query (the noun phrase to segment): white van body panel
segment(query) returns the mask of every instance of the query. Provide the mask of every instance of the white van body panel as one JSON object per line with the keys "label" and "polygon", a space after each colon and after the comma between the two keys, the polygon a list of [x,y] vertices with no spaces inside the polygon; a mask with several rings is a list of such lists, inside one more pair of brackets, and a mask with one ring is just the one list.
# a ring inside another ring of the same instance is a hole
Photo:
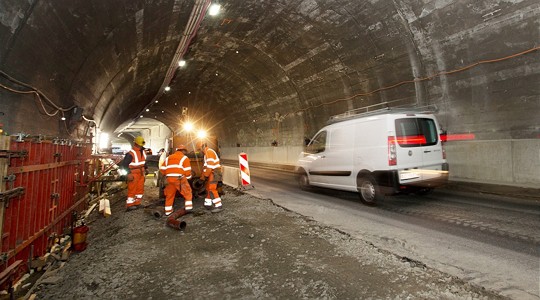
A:
{"label": "white van body panel", "polygon": [[[383,182],[378,183],[382,185],[392,185],[396,190],[398,186],[436,186],[430,182],[440,179],[444,182],[448,175],[446,161],[443,157],[443,148],[439,137],[440,129],[435,116],[428,114],[396,113],[386,113],[356,118],[331,124],[324,127],[315,135],[306,151],[300,155],[297,165],[297,171],[303,170],[307,173],[310,185],[349,191],[358,191],[357,179],[360,173],[369,174]],[[389,140],[394,141],[397,160],[395,165],[389,164]],[[320,137],[325,137],[325,144],[317,146],[316,139]]]}

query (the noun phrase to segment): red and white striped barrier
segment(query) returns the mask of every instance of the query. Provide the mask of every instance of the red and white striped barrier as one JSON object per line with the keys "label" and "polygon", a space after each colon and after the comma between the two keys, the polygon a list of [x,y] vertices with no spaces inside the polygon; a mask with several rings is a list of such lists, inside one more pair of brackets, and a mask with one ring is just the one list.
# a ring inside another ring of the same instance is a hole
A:
{"label": "red and white striped barrier", "polygon": [[249,165],[248,164],[247,154],[243,152],[239,154],[239,161],[241,176],[241,180],[242,186],[250,185],[251,184],[250,179]]}

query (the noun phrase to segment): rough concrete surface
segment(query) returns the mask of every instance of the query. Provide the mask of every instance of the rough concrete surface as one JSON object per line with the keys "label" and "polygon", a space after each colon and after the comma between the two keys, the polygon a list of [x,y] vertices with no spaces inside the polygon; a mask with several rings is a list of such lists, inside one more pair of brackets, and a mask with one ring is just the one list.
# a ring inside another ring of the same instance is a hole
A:
{"label": "rough concrete surface", "polygon": [[[85,251],[72,256],[65,266],[54,273],[55,280],[48,284],[41,284],[34,290],[39,299],[250,299],[258,298],[289,299],[498,299],[503,297],[479,287],[474,286],[417,262],[402,258],[381,250],[362,240],[354,239],[343,233],[273,204],[271,200],[261,199],[227,188],[223,199],[225,210],[213,214],[205,211],[200,198],[195,201],[195,213],[184,217],[188,225],[184,233],[165,226],[165,219],[157,220],[142,209],[124,213],[125,191],[113,196],[113,216],[105,218],[93,213],[88,238],[88,247]],[[157,199],[157,188],[147,186],[146,199]]]}

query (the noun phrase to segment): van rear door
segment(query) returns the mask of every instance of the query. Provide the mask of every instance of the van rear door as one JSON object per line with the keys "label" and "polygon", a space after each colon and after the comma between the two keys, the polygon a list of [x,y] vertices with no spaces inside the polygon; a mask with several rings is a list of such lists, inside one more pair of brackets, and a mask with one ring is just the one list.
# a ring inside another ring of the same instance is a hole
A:
{"label": "van rear door", "polygon": [[443,162],[442,153],[442,149],[439,138],[436,122],[433,118],[425,117],[413,117],[397,118],[395,121],[397,147],[396,152],[400,183],[405,184],[425,180],[430,178],[431,170],[440,169]]}

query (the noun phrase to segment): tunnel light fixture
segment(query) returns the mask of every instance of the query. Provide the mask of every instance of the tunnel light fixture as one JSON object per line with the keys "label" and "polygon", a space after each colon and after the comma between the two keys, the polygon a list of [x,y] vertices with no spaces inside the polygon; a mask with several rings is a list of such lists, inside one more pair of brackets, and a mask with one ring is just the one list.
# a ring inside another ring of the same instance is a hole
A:
{"label": "tunnel light fixture", "polygon": [[160,101],[156,100],[155,103],[158,103]]}
{"label": "tunnel light fixture", "polygon": [[180,68],[181,67],[184,67],[186,65],[186,61],[184,60],[180,60],[178,64]]}
{"label": "tunnel light fixture", "polygon": [[106,133],[101,132],[99,138],[99,148],[102,149],[106,148],[108,147],[109,139],[109,135]]}
{"label": "tunnel light fixture", "polygon": [[163,89],[167,92],[171,90],[170,86],[167,86]]}
{"label": "tunnel light fixture", "polygon": [[237,55],[239,52],[238,50],[235,51]]}
{"label": "tunnel light fixture", "polygon": [[143,118],[143,115],[140,115],[140,118]]}
{"label": "tunnel light fixture", "polygon": [[151,110],[147,109],[146,108],[146,112],[149,112]]}
{"label": "tunnel light fixture", "polygon": [[61,118],[62,121],[65,121],[66,119],[63,115]]}
{"label": "tunnel light fixture", "polygon": [[191,132],[192,131],[194,127],[192,123],[188,121],[189,122],[185,122],[183,125],[183,127],[184,131],[189,132]]}
{"label": "tunnel light fixture", "polygon": [[215,16],[219,14],[221,7],[221,5],[216,3],[215,3],[211,5],[208,12],[210,16]]}
{"label": "tunnel light fixture", "polygon": [[207,137],[207,132],[204,130],[200,130],[197,132],[197,136],[199,139],[203,139]]}

